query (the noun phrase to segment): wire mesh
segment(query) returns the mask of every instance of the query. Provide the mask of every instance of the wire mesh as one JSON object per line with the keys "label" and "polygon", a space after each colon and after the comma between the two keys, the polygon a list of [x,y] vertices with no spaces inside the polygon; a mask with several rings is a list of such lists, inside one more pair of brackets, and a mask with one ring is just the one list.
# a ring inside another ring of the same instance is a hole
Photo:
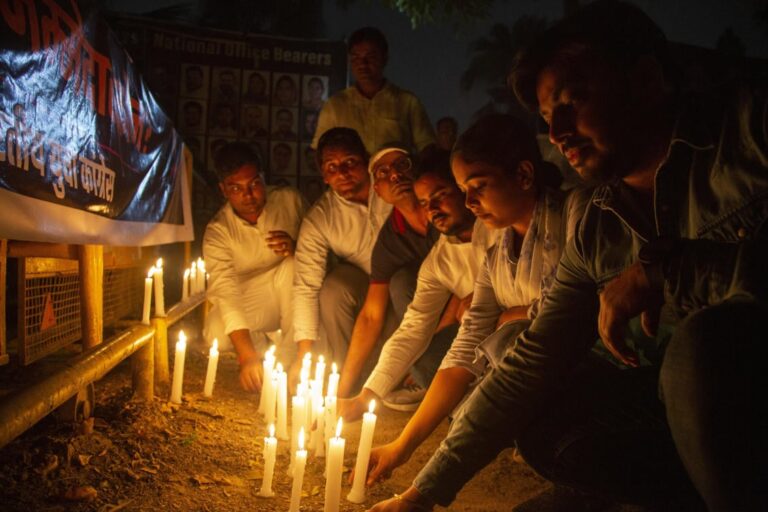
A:
{"label": "wire mesh", "polygon": [[[23,314],[20,320],[20,348],[19,352],[21,363],[27,365],[45,356],[81,339],[80,296],[79,276],[77,272],[58,272],[53,274],[26,274],[24,281],[23,296],[21,300]],[[143,281],[139,267],[125,267],[121,268],[104,268],[103,321],[106,328],[120,320],[129,317],[137,318]]]}

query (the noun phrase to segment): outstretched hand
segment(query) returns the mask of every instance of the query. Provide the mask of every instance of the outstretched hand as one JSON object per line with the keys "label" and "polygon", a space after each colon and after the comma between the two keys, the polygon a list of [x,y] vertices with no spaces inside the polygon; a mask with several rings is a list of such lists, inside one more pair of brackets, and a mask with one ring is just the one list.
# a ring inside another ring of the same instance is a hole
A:
{"label": "outstretched hand", "polygon": [[366,485],[370,486],[376,483],[390,478],[393,470],[407,462],[411,456],[395,441],[383,445],[375,447],[371,451]]}

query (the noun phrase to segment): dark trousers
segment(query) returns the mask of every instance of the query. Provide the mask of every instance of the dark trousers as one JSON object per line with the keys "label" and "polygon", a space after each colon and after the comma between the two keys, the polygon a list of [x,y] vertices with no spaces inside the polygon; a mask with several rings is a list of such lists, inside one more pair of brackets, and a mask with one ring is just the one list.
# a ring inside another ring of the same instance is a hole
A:
{"label": "dark trousers", "polygon": [[768,435],[765,358],[768,351],[768,306],[754,302],[731,301],[693,313],[678,325],[666,351],[660,373],[652,368],[624,370],[592,365],[577,371],[557,400],[527,428],[517,441],[520,451],[531,466],[548,479],[620,501],[641,504],[663,510],[701,510],[722,511],[745,511],[768,510],[768,482],[766,442]]}

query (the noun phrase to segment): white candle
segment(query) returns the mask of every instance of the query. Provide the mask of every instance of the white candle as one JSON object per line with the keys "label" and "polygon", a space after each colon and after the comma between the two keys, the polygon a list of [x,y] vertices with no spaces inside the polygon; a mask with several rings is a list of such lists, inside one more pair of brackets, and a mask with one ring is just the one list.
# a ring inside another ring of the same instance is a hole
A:
{"label": "white candle", "polygon": [[155,270],[153,277],[155,286],[154,288],[155,292],[155,312],[157,316],[165,316],[164,301],[164,281],[162,264],[163,264],[162,258],[158,258],[156,263]]}
{"label": "white candle", "polygon": [[289,512],[298,512],[299,510],[301,495],[301,488],[302,486],[307,456],[307,452],[304,448],[304,431],[302,427],[299,434],[298,445],[298,449],[295,453],[295,466],[293,476],[294,476],[293,481],[290,505]]}
{"label": "white candle", "polygon": [[274,423],[276,418],[276,402],[278,382],[278,376],[276,373],[272,373],[265,403],[265,421],[268,425]]}
{"label": "white candle", "polygon": [[171,402],[179,404],[181,403],[183,378],[186,346],[186,337],[183,331],[179,331],[179,338],[176,344],[174,369],[173,371],[172,388],[170,400]]}
{"label": "white candle", "polygon": [[359,504],[364,502],[366,493],[365,484],[372,445],[375,426],[377,417],[374,413],[375,404],[375,400],[371,400],[369,407],[369,411],[363,415],[362,430],[359,443],[352,488],[347,497],[348,501]]}
{"label": "white candle", "polygon": [[342,426],[342,419],[339,418],[336,428],[336,436],[330,439],[327,460],[327,471],[325,493],[325,497],[324,512],[338,512],[340,504],[341,486],[343,467],[345,443],[344,439],[340,437]]}
{"label": "white candle", "polygon": [[315,457],[325,457],[325,408],[321,397],[321,400],[316,405],[316,427],[312,432],[312,438],[314,443]]}
{"label": "white candle", "polygon": [[[291,454],[297,453],[298,445],[298,440],[299,432],[304,429],[306,410],[305,400],[304,396],[299,395],[292,397],[292,421],[291,450]],[[288,471],[289,475],[293,475],[294,463],[294,457],[292,457]]]}
{"label": "white candle", "polygon": [[327,396],[331,396],[336,397],[337,393],[339,380],[339,376],[336,363],[334,362],[332,365],[332,373],[329,375],[328,384]]}
{"label": "white candle", "polygon": [[274,353],[274,344],[265,354],[263,361],[263,382],[259,405],[259,411],[261,414],[265,414],[266,398],[272,391],[270,388],[272,381],[272,374],[274,367],[275,360]]}
{"label": "white candle", "polygon": [[151,267],[145,279],[144,296],[143,308],[142,321],[143,324],[148,325],[150,324],[150,311],[152,292],[153,279],[152,278],[154,271],[154,267]]}
{"label": "white candle", "polygon": [[270,497],[274,496],[274,492],[272,490],[272,483],[276,458],[277,440],[274,436],[275,432],[275,428],[274,424],[269,424],[269,437],[264,437],[264,476],[259,496],[266,497]]}
{"label": "white candle", "polygon": [[211,398],[215,381],[219,357],[218,344],[218,340],[214,338],[213,344],[209,351],[209,358],[204,388],[204,396]]}
{"label": "white candle", "polygon": [[277,437],[282,440],[288,440],[289,436],[287,428],[287,373],[283,369],[282,364],[278,363],[277,368],[278,381],[277,394]]}
{"label": "white candle", "polygon": [[323,395],[323,389],[325,374],[326,365],[324,360],[324,356],[320,355],[316,364],[315,371],[315,379],[319,384],[320,388],[319,393],[322,398]]}
{"label": "white candle", "polygon": [[197,284],[198,286],[197,279],[197,266],[196,262],[192,262],[190,269],[190,279],[189,283],[190,287],[190,295],[194,295],[198,293]]}
{"label": "white candle", "polygon": [[198,270],[197,274],[198,284],[197,288],[199,292],[204,292],[206,287],[206,273],[204,260],[201,258],[197,258],[197,268]]}
{"label": "white candle", "polygon": [[189,283],[190,271],[191,270],[187,269],[184,271],[183,278],[182,295],[181,300],[183,301],[188,299],[189,295]]}

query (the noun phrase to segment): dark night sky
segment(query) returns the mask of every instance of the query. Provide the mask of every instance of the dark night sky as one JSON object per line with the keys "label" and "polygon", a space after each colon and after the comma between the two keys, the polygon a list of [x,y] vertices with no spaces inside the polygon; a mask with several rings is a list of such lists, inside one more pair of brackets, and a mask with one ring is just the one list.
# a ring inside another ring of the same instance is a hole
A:
{"label": "dark night sky", "polygon": [[[433,121],[444,115],[453,115],[459,120],[461,127],[465,127],[473,113],[488,101],[481,88],[467,95],[459,90],[459,78],[469,62],[468,44],[473,40],[485,34],[493,23],[502,22],[510,24],[520,15],[536,15],[553,20],[562,16],[562,0],[497,0],[489,19],[477,22],[459,32],[449,25],[424,25],[412,31],[410,22],[404,15],[384,7],[376,0],[359,0],[348,10],[338,10],[335,0],[325,0],[325,17],[326,37],[330,39],[343,39],[357,27],[372,23],[382,29],[388,37],[391,57],[386,73],[393,82],[416,93],[425,105]],[[714,46],[719,35],[729,26],[743,40],[749,56],[768,57],[768,29],[761,29],[753,19],[753,14],[761,0],[636,0],[636,4],[645,10],[665,31],[670,40],[708,47]],[[111,10],[138,13],[178,2],[174,0],[112,0],[106,3]]]}

